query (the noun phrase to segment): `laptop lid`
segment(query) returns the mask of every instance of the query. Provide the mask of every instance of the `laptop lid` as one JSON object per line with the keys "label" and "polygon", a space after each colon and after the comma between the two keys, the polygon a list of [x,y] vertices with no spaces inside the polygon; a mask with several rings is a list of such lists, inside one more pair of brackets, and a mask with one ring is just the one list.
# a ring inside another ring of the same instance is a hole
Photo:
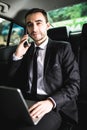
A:
{"label": "laptop lid", "polygon": [[[22,124],[36,125],[39,121],[40,119],[33,121],[29,114],[28,110],[28,106],[22,94],[20,89],[16,88],[13,88],[5,86],[0,86],[0,112],[1,118],[4,118],[5,120],[9,120],[9,121],[17,123],[15,124],[20,124],[24,123]],[[29,100],[28,103],[29,105]],[[31,101],[30,103],[32,103]]]}

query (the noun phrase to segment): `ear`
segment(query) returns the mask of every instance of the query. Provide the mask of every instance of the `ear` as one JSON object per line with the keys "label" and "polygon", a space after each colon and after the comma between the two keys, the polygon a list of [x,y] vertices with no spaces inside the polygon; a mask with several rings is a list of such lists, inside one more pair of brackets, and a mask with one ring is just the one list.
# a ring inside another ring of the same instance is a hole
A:
{"label": "ear", "polygon": [[48,21],[47,24],[47,31],[51,26],[49,22]]}

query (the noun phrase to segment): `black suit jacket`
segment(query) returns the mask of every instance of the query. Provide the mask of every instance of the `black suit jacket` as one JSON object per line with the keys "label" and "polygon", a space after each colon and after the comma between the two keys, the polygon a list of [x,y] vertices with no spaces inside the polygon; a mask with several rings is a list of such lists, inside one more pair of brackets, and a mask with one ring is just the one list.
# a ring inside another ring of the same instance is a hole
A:
{"label": "black suit jacket", "polygon": [[[76,61],[70,45],[69,43],[60,41],[54,41],[50,39],[49,40],[47,47],[45,59],[44,66],[44,86],[47,94],[53,98],[57,104],[56,109],[58,111],[62,114],[62,113],[71,119],[75,121],[78,121],[78,114],[76,102],[78,95],[80,87],[80,81],[78,65]],[[17,61],[13,61],[11,60],[9,67],[10,68],[9,72],[10,84],[12,81],[12,85],[17,87],[21,89],[24,94],[26,94],[26,91],[29,90],[28,82],[29,76],[29,70],[30,64],[32,60],[33,54],[34,46],[33,43],[27,52],[24,56],[22,60]]]}

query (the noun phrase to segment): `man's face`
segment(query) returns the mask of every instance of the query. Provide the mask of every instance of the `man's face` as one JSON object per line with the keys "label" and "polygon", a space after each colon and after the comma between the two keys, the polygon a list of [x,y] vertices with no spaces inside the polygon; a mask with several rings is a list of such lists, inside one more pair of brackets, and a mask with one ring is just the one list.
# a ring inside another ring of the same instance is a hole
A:
{"label": "man's face", "polygon": [[45,18],[43,14],[39,12],[31,14],[26,17],[26,23],[28,32],[31,38],[38,44],[42,43],[46,38],[47,36],[47,31],[50,25],[48,24],[50,23],[47,23]]}

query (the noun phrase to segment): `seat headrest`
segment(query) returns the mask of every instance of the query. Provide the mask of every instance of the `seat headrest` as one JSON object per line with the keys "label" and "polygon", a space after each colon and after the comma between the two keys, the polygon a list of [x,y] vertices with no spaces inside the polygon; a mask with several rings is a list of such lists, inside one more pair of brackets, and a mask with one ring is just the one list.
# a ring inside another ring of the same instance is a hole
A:
{"label": "seat headrest", "polygon": [[49,29],[47,33],[49,37],[50,38],[54,40],[60,41],[58,40],[67,41],[69,37],[69,30],[68,32],[67,27],[63,26],[65,27],[58,27]]}
{"label": "seat headrest", "polygon": [[86,23],[84,24],[83,25],[82,32],[82,36],[85,37],[87,37],[87,23]]}
{"label": "seat headrest", "polygon": [[81,48],[87,49],[87,23],[85,23],[84,25],[83,23],[82,32],[82,37]]}

